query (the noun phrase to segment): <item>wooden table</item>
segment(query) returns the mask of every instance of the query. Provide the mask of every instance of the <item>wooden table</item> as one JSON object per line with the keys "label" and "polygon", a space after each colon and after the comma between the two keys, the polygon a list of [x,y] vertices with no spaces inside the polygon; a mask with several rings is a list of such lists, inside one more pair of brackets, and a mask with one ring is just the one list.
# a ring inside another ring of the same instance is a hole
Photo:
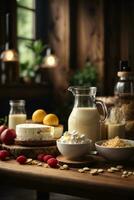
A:
{"label": "wooden table", "polygon": [[[99,175],[93,176],[88,172],[82,173],[78,172],[78,169],[74,169],[64,170],[48,168],[30,165],[19,165],[14,159],[9,161],[0,161],[0,179],[2,184],[8,185],[12,185],[29,189],[35,189],[44,192],[53,192],[67,194],[95,199],[109,199],[107,200],[114,199],[134,199],[134,175],[130,176],[127,178],[121,178],[121,172],[111,173],[105,172]],[[134,165],[133,168],[131,166],[131,172],[134,168]],[[106,169],[109,166],[105,165]],[[92,168],[96,167],[94,164]],[[127,170],[130,167],[126,167]]]}

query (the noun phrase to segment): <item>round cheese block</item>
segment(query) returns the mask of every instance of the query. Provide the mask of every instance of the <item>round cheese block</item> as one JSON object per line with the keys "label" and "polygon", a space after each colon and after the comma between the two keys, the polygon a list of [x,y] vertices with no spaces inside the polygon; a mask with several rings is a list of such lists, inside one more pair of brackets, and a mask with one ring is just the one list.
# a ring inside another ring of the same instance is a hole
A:
{"label": "round cheese block", "polygon": [[27,146],[34,145],[41,145],[39,146],[49,143],[47,144],[51,145],[51,141],[53,141],[53,138],[54,128],[52,127],[40,124],[32,124],[25,123],[27,124],[20,124],[16,126],[16,137],[15,142],[16,144],[25,145],[29,145]]}

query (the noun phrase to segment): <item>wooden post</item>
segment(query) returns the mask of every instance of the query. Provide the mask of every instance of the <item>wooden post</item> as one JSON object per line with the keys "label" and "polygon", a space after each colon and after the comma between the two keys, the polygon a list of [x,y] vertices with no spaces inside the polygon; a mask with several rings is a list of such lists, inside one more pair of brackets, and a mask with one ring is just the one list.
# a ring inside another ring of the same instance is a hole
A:
{"label": "wooden post", "polygon": [[[56,93],[55,95],[57,95],[64,99],[65,95],[64,92],[68,86],[68,81],[69,61],[69,54],[70,50],[69,35],[70,30],[69,19],[69,0],[52,0],[54,1],[49,0],[50,13],[51,17],[51,23],[49,35],[50,44],[59,60],[59,63],[57,67],[51,70],[51,78],[53,81],[53,83]],[[58,96],[58,100],[60,99]]]}
{"label": "wooden post", "polygon": [[120,29],[121,25],[120,23],[121,9],[120,5],[121,1],[109,0],[110,1],[105,1],[104,13],[105,23],[104,25],[105,29],[105,50],[104,48],[105,54],[105,73],[104,77],[105,77],[104,81],[105,85],[105,95],[112,95],[114,91],[114,87],[117,76],[116,73],[117,75],[118,66],[120,58],[120,37],[121,37],[120,33]]}
{"label": "wooden post", "polygon": [[104,27],[103,6],[103,1],[101,0],[87,1],[89,0],[79,0],[78,2],[77,31],[77,66],[80,68],[84,67],[86,60],[89,59],[96,67],[101,85],[102,88],[103,86],[104,72]]}

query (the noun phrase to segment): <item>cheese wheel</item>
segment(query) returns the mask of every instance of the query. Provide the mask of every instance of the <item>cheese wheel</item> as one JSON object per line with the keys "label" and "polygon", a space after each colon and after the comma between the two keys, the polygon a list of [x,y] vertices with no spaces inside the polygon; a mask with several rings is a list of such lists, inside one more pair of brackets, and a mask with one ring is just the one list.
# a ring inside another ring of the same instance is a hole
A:
{"label": "cheese wheel", "polygon": [[49,140],[53,138],[54,130],[54,128],[53,127],[40,124],[31,124],[33,123],[29,124],[27,123],[25,124],[20,124],[16,126],[16,140],[25,141],[38,141]]}

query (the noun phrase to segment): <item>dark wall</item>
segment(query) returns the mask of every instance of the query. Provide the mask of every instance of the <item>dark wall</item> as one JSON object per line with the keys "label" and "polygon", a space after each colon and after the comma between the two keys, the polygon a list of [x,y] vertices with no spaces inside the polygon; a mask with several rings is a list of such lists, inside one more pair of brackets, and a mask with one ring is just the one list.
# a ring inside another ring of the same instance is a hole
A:
{"label": "dark wall", "polygon": [[0,0],[0,48],[2,48],[4,46],[5,42],[5,34],[6,18],[6,13],[10,13],[11,30],[10,35],[10,43],[12,43],[12,45],[15,49],[17,47],[16,38],[16,31],[17,33],[16,24],[16,0]]}
{"label": "dark wall", "polygon": [[119,1],[113,0],[105,0],[104,3],[104,20],[105,38],[104,42],[105,44],[104,48],[105,52],[105,64],[104,68],[105,78],[105,94],[109,95],[113,94],[114,86],[117,79],[117,73],[119,64],[119,60],[128,60],[133,71],[134,69],[134,39],[133,41],[134,33],[134,1],[132,0],[127,1],[125,0],[117,0]]}
{"label": "dark wall", "polygon": [[[52,78],[55,83],[66,87],[68,79],[68,72],[84,66],[85,60],[88,56],[96,66],[98,72],[101,85],[103,89],[103,95],[112,95],[115,82],[116,82],[116,74],[118,67],[119,60],[124,59],[128,59],[131,66],[134,69],[134,31],[134,0],[125,0],[79,0],[75,1],[69,0],[36,0],[37,8],[37,17],[36,21],[37,27],[36,36],[44,41],[45,44],[52,44],[55,48],[55,52],[62,62],[59,68],[55,69],[56,72]],[[14,0],[0,0],[0,48],[2,48],[4,43],[4,20],[5,22],[4,15],[7,12],[11,12],[13,25],[12,33],[11,37],[16,47],[16,7],[15,9],[16,1]],[[58,81],[53,79],[58,76]]]}
{"label": "dark wall", "polygon": [[37,26],[36,31],[36,36],[37,38],[41,38],[45,43],[48,43],[48,32],[50,24],[50,13],[48,0],[36,0],[36,28]]}

